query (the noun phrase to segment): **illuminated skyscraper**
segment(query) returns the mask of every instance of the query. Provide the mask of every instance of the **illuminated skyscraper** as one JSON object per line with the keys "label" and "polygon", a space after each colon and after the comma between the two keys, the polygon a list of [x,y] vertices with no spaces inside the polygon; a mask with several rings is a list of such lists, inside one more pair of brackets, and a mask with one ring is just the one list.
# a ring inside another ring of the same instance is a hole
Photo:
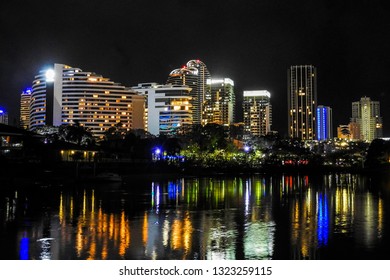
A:
{"label": "illuminated skyscraper", "polygon": [[30,114],[30,106],[32,89],[31,88],[27,88],[22,92],[20,102],[20,127],[24,129],[28,129],[29,128]]}
{"label": "illuminated skyscraper", "polygon": [[202,119],[204,124],[211,123],[228,126],[234,122],[235,97],[234,90],[234,82],[228,78],[222,79],[207,79],[207,87],[206,94],[204,102],[203,111],[203,115]]}
{"label": "illuminated skyscraper", "polygon": [[317,108],[316,115],[317,129],[316,127],[317,135],[317,140],[325,140],[330,139],[333,137],[332,128],[333,130],[332,117],[332,109],[329,107],[321,105],[320,104]]}
{"label": "illuminated skyscraper", "polygon": [[54,126],[77,122],[82,126],[90,130],[93,136],[103,138],[105,130],[121,122],[123,128],[128,130],[133,129],[144,129],[144,108],[145,98],[139,95],[131,89],[121,85],[101,76],[91,72],[85,72],[80,69],[61,64],[55,64],[54,67],[40,71],[33,82],[32,88],[30,110],[30,131],[45,125]]}
{"label": "illuminated skyscraper", "polygon": [[302,66],[291,66],[288,72],[288,126],[289,136],[293,138],[299,138],[303,140],[312,140],[316,139],[315,133],[316,121],[316,114],[315,110],[317,105],[317,93],[316,70],[315,66],[306,65]]}
{"label": "illuminated skyscraper", "polygon": [[382,118],[380,115],[380,102],[376,101],[371,101],[370,97],[362,97],[360,100],[352,103],[352,114],[351,123],[356,123],[360,131],[360,135],[359,139],[369,141],[382,137]]}
{"label": "illuminated skyscraper", "polygon": [[270,99],[271,95],[268,91],[264,90],[258,90],[254,91],[244,91],[243,98],[243,105],[244,133],[254,136],[263,136],[270,132],[271,132],[272,118],[272,107],[270,103]]}
{"label": "illuminated skyscraper", "polygon": [[181,68],[173,70],[169,75],[167,80],[167,84],[180,85],[186,85],[192,89],[191,94],[192,99],[191,101],[192,105],[193,119],[193,124],[205,124],[202,120],[203,111],[205,100],[207,83],[207,79],[211,79],[210,74],[206,66],[202,61],[198,60],[189,60],[186,65]]}
{"label": "illuminated skyscraper", "polygon": [[159,85],[156,83],[144,83],[134,87],[133,88],[134,90],[145,96],[147,101],[146,106],[146,111],[147,113],[145,118],[146,122],[145,127],[148,132],[154,135],[158,135],[162,134],[169,135],[174,135],[181,128],[192,124],[191,97],[190,93],[192,88],[182,85]]}

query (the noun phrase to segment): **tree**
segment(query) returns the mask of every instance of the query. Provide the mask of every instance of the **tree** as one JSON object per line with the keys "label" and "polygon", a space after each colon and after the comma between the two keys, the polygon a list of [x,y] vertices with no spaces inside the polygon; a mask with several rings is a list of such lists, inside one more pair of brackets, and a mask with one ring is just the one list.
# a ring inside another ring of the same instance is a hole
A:
{"label": "tree", "polygon": [[90,145],[94,143],[94,140],[91,132],[79,123],[79,121],[75,121],[73,125],[69,124],[65,125],[61,125],[59,128],[59,139],[79,145]]}

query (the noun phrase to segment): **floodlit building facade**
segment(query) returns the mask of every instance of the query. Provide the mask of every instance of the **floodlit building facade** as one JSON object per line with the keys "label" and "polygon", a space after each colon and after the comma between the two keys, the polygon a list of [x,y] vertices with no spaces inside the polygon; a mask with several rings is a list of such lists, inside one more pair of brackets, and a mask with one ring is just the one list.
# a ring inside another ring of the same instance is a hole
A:
{"label": "floodlit building facade", "polygon": [[244,91],[243,96],[243,111],[244,127],[244,131],[245,135],[258,136],[256,137],[263,136],[271,132],[272,118],[272,107],[270,101],[271,95],[269,91],[263,90],[257,90],[253,91]]}
{"label": "floodlit building facade", "polygon": [[204,124],[204,121],[202,119],[205,99],[207,87],[207,79],[211,78],[209,71],[206,66],[202,61],[198,60],[190,60],[181,68],[173,70],[169,75],[167,80],[167,84],[178,85],[183,85],[187,86],[191,88],[191,99],[193,119],[193,124]]}
{"label": "floodlit building facade", "polygon": [[55,126],[77,122],[91,131],[92,135],[99,138],[103,138],[106,130],[112,126],[121,123],[122,127],[128,130],[135,129],[144,129],[144,107],[145,101],[144,97],[139,95],[133,90],[112,81],[100,75],[62,64],[54,64],[54,67],[42,70],[39,73],[35,78],[32,85],[29,128],[33,130],[44,125]]}
{"label": "floodlit building facade", "polygon": [[146,104],[145,127],[148,132],[154,135],[158,135],[162,134],[169,135],[175,135],[183,127],[192,125],[192,121],[191,88],[183,85],[160,85],[156,83],[142,83],[132,89],[145,96],[147,101]]}
{"label": "floodlit building facade", "polygon": [[355,123],[358,128],[360,133],[359,138],[354,138],[367,141],[371,141],[377,138],[382,138],[382,129],[383,125],[382,122],[382,118],[380,114],[380,101],[373,101],[368,97],[362,97],[360,100],[352,103],[352,114],[351,123]]}
{"label": "floodlit building facade", "polygon": [[337,138],[341,139],[345,139],[348,140],[352,139],[351,137],[351,133],[349,125],[339,125],[337,128]]}
{"label": "floodlit building facade", "polygon": [[333,134],[332,129],[333,131],[332,116],[332,110],[331,108],[327,106],[320,105],[317,107],[316,114],[316,120],[317,126],[316,130],[317,140],[321,141],[322,140],[326,140],[331,139],[333,138]]}
{"label": "floodlit building facade", "polygon": [[22,92],[20,100],[20,127],[27,130],[29,129],[30,114],[30,110],[31,96],[32,90],[31,88],[27,88]]}
{"label": "floodlit building facade", "polygon": [[309,65],[305,65],[301,66],[291,66],[288,72],[288,126],[289,136],[293,138],[298,138],[304,140],[315,140],[316,138],[315,130],[316,126],[316,118],[317,96],[316,67]]}
{"label": "floodlit building facade", "polygon": [[224,78],[222,79],[207,79],[207,88],[204,102],[203,111],[203,115],[202,119],[204,124],[211,123],[228,126],[234,122],[235,99],[234,86],[234,81],[228,78]]}

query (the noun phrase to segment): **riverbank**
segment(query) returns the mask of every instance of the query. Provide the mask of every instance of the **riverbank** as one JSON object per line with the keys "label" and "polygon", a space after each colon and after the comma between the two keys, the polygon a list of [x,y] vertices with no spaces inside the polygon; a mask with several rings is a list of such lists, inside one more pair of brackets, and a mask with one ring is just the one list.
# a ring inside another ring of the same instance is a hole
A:
{"label": "riverbank", "polygon": [[86,178],[94,176],[101,173],[110,172],[120,175],[124,178],[139,179],[168,179],[172,178],[194,176],[198,177],[219,175],[230,176],[258,174],[287,174],[318,175],[332,173],[342,173],[363,174],[372,175],[384,173],[390,173],[390,169],[388,166],[381,168],[357,168],[322,166],[268,166],[259,168],[239,167],[222,168],[210,167],[208,168],[196,166],[180,166],[170,165],[164,162],[137,161],[139,162],[101,162],[97,163],[91,162],[60,162],[48,164],[28,162],[10,162],[5,165],[0,165],[0,178],[4,184],[17,184],[20,182],[37,185],[54,184],[67,184],[78,181],[82,178]]}

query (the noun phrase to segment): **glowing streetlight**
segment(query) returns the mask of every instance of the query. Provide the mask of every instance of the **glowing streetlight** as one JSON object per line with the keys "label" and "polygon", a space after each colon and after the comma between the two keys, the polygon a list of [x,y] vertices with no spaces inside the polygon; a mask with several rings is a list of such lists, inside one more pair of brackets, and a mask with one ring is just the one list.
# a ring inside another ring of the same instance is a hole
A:
{"label": "glowing streetlight", "polygon": [[152,155],[152,159],[153,161],[157,161],[161,159],[161,154],[162,152],[160,148],[158,147],[157,147],[153,149]]}
{"label": "glowing streetlight", "polygon": [[54,80],[55,75],[55,71],[52,69],[48,69],[45,74],[46,80],[46,82],[53,82]]}

